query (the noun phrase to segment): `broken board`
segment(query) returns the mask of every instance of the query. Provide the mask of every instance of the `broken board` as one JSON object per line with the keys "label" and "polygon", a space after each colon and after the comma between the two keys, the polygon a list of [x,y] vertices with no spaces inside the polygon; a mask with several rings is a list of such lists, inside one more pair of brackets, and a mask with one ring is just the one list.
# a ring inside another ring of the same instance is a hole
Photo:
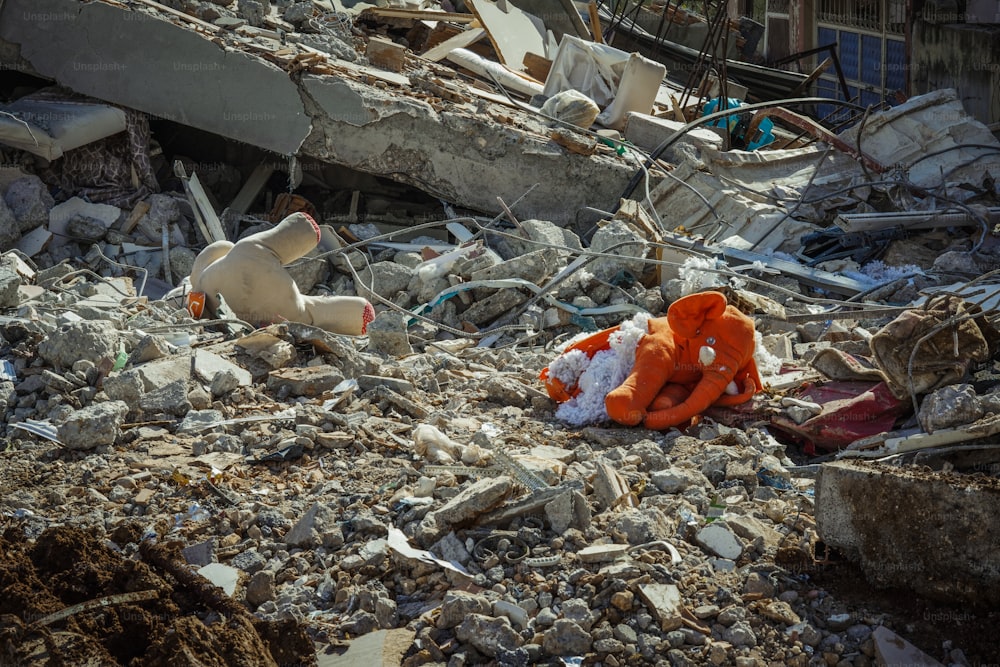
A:
{"label": "broken board", "polygon": [[485,0],[468,0],[468,4],[487,33],[502,63],[512,69],[522,71],[526,53],[545,54],[545,27],[541,19],[526,13],[509,4],[505,6]]}
{"label": "broken board", "polygon": [[465,48],[471,45],[483,37],[487,32],[482,28],[474,28],[460,33],[449,38],[425,52],[421,57],[432,62],[438,62],[444,58],[453,50],[457,48]]}

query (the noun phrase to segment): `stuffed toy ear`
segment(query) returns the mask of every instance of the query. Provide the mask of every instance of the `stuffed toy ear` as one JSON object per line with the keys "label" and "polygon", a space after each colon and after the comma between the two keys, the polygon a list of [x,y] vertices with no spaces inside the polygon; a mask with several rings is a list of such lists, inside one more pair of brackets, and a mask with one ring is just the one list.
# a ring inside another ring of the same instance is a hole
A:
{"label": "stuffed toy ear", "polygon": [[709,291],[689,295],[675,301],[668,309],[667,318],[671,329],[678,337],[690,339],[696,337],[698,331],[706,321],[721,318],[725,312],[728,304],[725,296],[721,292]]}

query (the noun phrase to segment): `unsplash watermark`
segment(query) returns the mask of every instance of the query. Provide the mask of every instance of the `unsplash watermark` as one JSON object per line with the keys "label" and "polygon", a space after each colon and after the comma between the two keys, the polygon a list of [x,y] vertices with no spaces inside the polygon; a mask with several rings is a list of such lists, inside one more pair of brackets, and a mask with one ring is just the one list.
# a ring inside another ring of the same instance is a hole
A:
{"label": "unsplash watermark", "polygon": [[125,71],[128,67],[124,63],[110,62],[89,63],[75,62],[71,65],[74,71],[105,72]]}
{"label": "unsplash watermark", "polygon": [[197,62],[193,63],[173,61],[173,67],[174,71],[181,71],[190,73],[213,72],[221,71],[225,69],[224,65],[218,62]]}

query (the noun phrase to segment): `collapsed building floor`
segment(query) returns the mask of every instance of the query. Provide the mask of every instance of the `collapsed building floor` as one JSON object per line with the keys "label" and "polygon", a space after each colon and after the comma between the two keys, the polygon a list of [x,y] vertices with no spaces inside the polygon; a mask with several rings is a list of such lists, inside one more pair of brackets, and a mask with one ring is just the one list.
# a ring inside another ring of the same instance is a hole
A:
{"label": "collapsed building floor", "polygon": [[[1000,477],[997,303],[1000,143],[948,89],[913,98],[887,110],[856,110],[853,125],[837,134],[804,115],[815,102],[761,105],[753,126],[772,119],[776,142],[758,150],[731,150],[734,139],[664,85],[650,109],[622,113],[617,132],[596,133],[545,117],[526,92],[426,56],[444,41],[469,42],[484,59],[503,59],[504,45],[487,41],[467,13],[390,9],[347,16],[304,3],[7,0],[0,5],[5,77],[0,212],[4,424],[0,640],[6,658],[22,664],[376,664],[987,665],[1000,659],[991,631],[1000,597],[1000,564],[991,525]],[[691,424],[658,432],[580,418],[549,397],[538,377],[574,336],[661,314],[683,295],[718,290],[754,323],[763,391],[743,405],[710,408]],[[257,328],[231,317],[197,321],[185,307],[186,278],[205,244],[252,235],[303,209],[324,223],[320,247],[288,268],[303,293],[363,295],[377,307],[366,336],[349,338],[293,321]]]}

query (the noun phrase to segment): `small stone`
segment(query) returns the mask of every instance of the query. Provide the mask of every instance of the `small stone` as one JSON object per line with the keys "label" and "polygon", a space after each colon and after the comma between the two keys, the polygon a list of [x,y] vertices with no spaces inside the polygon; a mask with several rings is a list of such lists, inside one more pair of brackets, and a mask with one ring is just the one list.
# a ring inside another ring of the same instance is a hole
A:
{"label": "small stone", "polygon": [[524,642],[521,636],[515,631],[506,617],[493,618],[489,616],[474,613],[467,616],[455,630],[455,637],[460,641],[470,644],[486,656],[495,657],[499,651],[517,648]]}
{"label": "small stone", "polygon": [[769,598],[774,596],[775,590],[774,586],[766,575],[752,571],[747,577],[744,586],[743,595],[757,595],[764,598]]}
{"label": "small stone", "polygon": [[744,621],[738,621],[723,632],[723,639],[731,644],[736,648],[753,647],[757,645],[757,638],[749,624]]}
{"label": "small stone", "polygon": [[374,320],[368,324],[367,331],[369,342],[369,352],[393,358],[398,358],[410,355],[414,352],[407,333],[407,316],[393,311],[384,311],[376,316]]}
{"label": "small stone", "polygon": [[984,413],[983,407],[972,385],[968,384],[946,386],[935,391],[924,398],[918,414],[918,419],[922,427],[929,433],[939,430],[972,423],[981,418]]}
{"label": "small stone", "polygon": [[284,540],[286,544],[303,548],[317,546],[321,543],[323,533],[327,533],[331,526],[339,521],[340,512],[337,508],[319,503],[314,503],[285,536]]}
{"label": "small stone", "polygon": [[634,594],[629,590],[616,592],[612,596],[610,602],[612,606],[622,611],[627,611],[631,610],[634,600]]}
{"label": "small stone", "polygon": [[274,573],[269,570],[260,570],[251,577],[246,588],[246,601],[254,608],[258,608],[261,604],[275,599]]}
{"label": "small stone", "polygon": [[232,566],[237,568],[252,575],[260,571],[266,566],[267,560],[257,549],[249,549],[234,556],[231,561]]}
{"label": "small stone", "polygon": [[58,427],[58,436],[61,443],[69,449],[86,450],[100,446],[114,444],[121,434],[120,428],[128,412],[128,407],[123,401],[106,401],[73,412],[65,422]]}
{"label": "small stone", "polygon": [[342,372],[332,365],[324,364],[319,366],[283,368],[271,372],[268,377],[267,390],[285,395],[314,397],[331,390],[345,380]]}
{"label": "small stone", "polygon": [[229,370],[223,370],[215,374],[211,381],[210,388],[211,395],[216,398],[222,397],[228,394],[240,386],[240,381],[236,374]]}
{"label": "small stone", "polygon": [[4,197],[4,201],[16,219],[21,233],[27,232],[37,227],[48,224],[50,211],[55,205],[54,199],[41,179],[33,174],[15,180],[8,185]]}
{"label": "small stone", "polygon": [[695,542],[705,550],[722,558],[733,560],[739,557],[743,549],[742,544],[729,527],[724,522],[716,521],[700,529],[695,538]]}
{"label": "small stone", "polygon": [[187,382],[183,380],[178,380],[165,386],[145,394],[140,398],[140,406],[145,414],[166,414],[183,417],[191,410],[192,406],[188,399]]}
{"label": "small stone", "polygon": [[677,467],[653,472],[651,476],[651,481],[662,493],[680,493],[692,486],[704,488],[710,486],[709,480],[698,470]]}
{"label": "small stone", "polygon": [[779,601],[772,601],[761,609],[761,614],[767,618],[784,624],[787,626],[791,626],[801,622],[800,617],[795,613],[787,602]]}
{"label": "small stone", "polygon": [[702,620],[714,618],[718,615],[720,610],[717,605],[700,605],[702,606],[695,607],[692,612],[696,618]]}
{"label": "small stone", "polygon": [[547,653],[554,656],[575,656],[584,655],[590,651],[592,646],[591,634],[572,621],[565,619],[559,619],[544,633],[542,646]]}

